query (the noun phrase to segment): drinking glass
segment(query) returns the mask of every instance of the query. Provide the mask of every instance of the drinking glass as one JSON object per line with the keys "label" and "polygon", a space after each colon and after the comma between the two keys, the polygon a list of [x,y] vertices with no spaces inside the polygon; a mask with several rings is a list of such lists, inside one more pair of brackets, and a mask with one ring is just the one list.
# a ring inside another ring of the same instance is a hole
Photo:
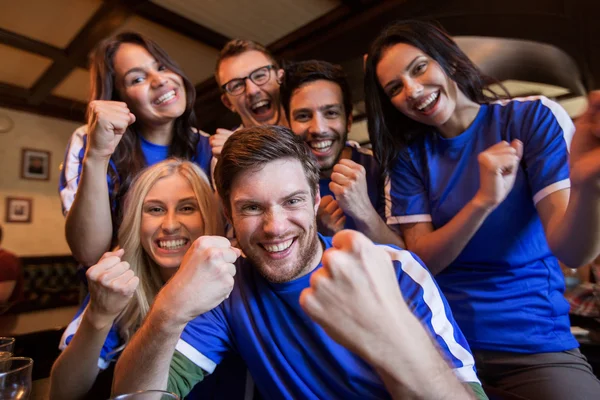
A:
{"label": "drinking glass", "polygon": [[108,400],[181,400],[178,396],[170,392],[159,390],[146,390],[133,393],[120,395],[113,397]]}
{"label": "drinking glass", "polygon": [[32,382],[32,373],[33,359],[24,357],[12,357],[0,361],[0,399],[5,400],[27,400],[31,392]]}
{"label": "drinking glass", "polygon": [[12,357],[14,348],[15,339],[11,337],[0,337],[0,360],[3,360]]}

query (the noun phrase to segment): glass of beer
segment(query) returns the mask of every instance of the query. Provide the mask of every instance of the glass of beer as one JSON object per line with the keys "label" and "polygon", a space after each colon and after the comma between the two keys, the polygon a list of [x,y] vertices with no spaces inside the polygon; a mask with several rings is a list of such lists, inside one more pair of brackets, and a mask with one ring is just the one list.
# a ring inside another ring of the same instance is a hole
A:
{"label": "glass of beer", "polygon": [[24,357],[13,357],[0,360],[0,399],[20,400],[24,400],[28,399],[31,392],[32,384],[32,373],[33,359]]}
{"label": "glass of beer", "polygon": [[14,347],[15,339],[11,337],[0,337],[0,360],[4,360],[4,359],[12,357],[14,349]]}
{"label": "glass of beer", "polygon": [[120,395],[114,397],[108,400],[181,400],[178,396],[170,392],[159,390],[146,390],[133,393]]}

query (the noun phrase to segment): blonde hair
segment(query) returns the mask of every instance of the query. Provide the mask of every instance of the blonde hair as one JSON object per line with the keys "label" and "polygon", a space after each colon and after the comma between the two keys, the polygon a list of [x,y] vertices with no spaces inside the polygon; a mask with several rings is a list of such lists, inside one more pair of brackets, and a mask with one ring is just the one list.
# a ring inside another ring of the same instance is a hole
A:
{"label": "blonde hair", "polygon": [[150,309],[156,295],[164,284],[159,271],[159,267],[144,250],[141,243],[140,233],[144,200],[153,186],[161,179],[177,174],[187,179],[193,189],[203,221],[203,230],[202,235],[224,235],[223,216],[219,203],[209,184],[208,178],[198,166],[190,162],[179,159],[170,158],[142,171],[136,178],[132,186],[126,195],[123,210],[123,219],[118,232],[119,245],[125,250],[123,260],[128,262],[132,270],[139,278],[140,282],[132,299],[116,320],[120,335],[126,344],[138,328]]}

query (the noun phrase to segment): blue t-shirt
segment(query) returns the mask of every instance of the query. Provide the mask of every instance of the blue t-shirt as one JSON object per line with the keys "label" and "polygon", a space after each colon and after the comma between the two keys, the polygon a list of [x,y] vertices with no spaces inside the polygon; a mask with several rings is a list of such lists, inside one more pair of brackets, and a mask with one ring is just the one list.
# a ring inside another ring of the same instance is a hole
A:
{"label": "blue t-shirt", "polygon": [[[67,146],[65,157],[61,170],[59,182],[59,191],[61,198],[63,214],[66,216],[74,201],[80,179],[87,142],[88,137],[86,126],[80,126],[73,134]],[[198,165],[206,174],[210,180],[211,175],[211,167],[212,151],[209,142],[209,135],[199,130],[199,139],[196,150],[196,155],[190,160]],[[140,136],[141,140],[141,148],[146,160],[148,166],[155,164],[168,158],[169,146],[157,145],[149,142]],[[111,177],[111,174],[107,174],[107,179],[109,194],[112,199],[116,184]],[[109,168],[116,172],[116,167],[111,158],[109,164]],[[114,215],[116,211],[117,204],[110,204]]]}
{"label": "blue t-shirt", "polygon": [[[346,146],[351,149],[351,155],[350,159],[365,168],[368,194],[371,203],[378,214],[383,216],[385,206],[384,189],[381,183],[381,173],[379,165],[373,156],[371,150],[359,147],[358,143],[349,141]],[[329,187],[330,178],[321,178],[319,182],[320,195],[323,197],[329,195],[335,198]],[[356,222],[350,216],[346,216],[346,221],[343,229],[350,229],[357,230]]]}
{"label": "blue t-shirt", "polygon": [[[226,398],[231,400],[245,399],[252,394],[253,386],[246,381],[247,374],[245,365],[239,357],[229,357],[226,362],[214,376],[210,376],[200,384],[196,386],[192,392],[185,398],[189,400],[196,399]],[[111,362],[116,362],[122,351],[124,343],[119,334],[117,327],[113,325],[110,330],[104,343],[101,350],[98,361],[98,366],[102,371],[109,367]],[[64,331],[58,348],[62,351],[70,344],[82,321],[83,313],[87,306],[90,300],[89,293],[76,313],[74,318]]]}
{"label": "blue t-shirt", "polygon": [[[227,352],[233,351],[241,355],[262,395],[269,398],[314,399],[370,399],[390,397],[376,372],[363,360],[330,338],[321,327],[310,319],[300,307],[299,298],[301,291],[309,286],[310,277],[321,265],[307,275],[286,283],[271,283],[264,279],[246,259],[239,259],[236,263],[237,271],[234,288],[229,298],[214,309],[196,318],[187,325],[175,348],[198,367],[211,373]],[[450,363],[459,380],[466,382],[479,382],[474,369],[474,361],[466,341],[453,319],[449,307],[428,271],[414,255],[406,251],[387,246],[394,254],[394,264],[401,291],[409,307],[429,331],[446,360]],[[319,236],[326,249],[331,247],[331,238]]]}
{"label": "blue t-shirt", "polygon": [[474,196],[479,188],[479,173],[478,154],[500,141],[522,140],[524,151],[513,189],[501,205],[489,215],[461,253],[436,279],[451,306],[455,318],[473,349],[525,353],[554,352],[576,348],[578,344],[570,333],[569,306],[563,296],[564,280],[557,260],[551,252],[535,204],[551,193],[569,187],[568,149],[574,130],[571,119],[559,105],[542,96],[482,105],[472,125],[459,136],[447,140],[434,132],[421,138],[404,153],[399,155],[391,174],[391,206],[386,212],[388,224],[431,222],[436,230],[450,221]]}
{"label": "blue t-shirt", "polygon": [[[119,354],[121,349],[119,348],[122,344],[122,341],[115,325],[113,325],[110,330],[103,346],[101,350],[98,362],[98,367],[103,370],[107,368],[110,364],[110,362],[115,361]],[[82,304],[76,313],[74,318],[64,331],[58,349],[63,350],[68,346],[79,327],[82,321],[83,313],[89,302],[91,296],[87,295]]]}

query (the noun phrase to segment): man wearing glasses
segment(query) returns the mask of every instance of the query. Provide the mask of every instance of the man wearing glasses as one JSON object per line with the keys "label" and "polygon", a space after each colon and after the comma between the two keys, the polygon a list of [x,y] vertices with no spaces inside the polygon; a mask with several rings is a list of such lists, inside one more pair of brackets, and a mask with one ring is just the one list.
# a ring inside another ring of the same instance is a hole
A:
{"label": "man wearing glasses", "polygon": [[[250,40],[234,39],[227,43],[221,51],[216,65],[215,78],[222,91],[221,100],[226,107],[241,117],[243,127],[248,127],[264,125],[279,125],[288,126],[288,122],[279,99],[279,89],[284,72],[269,51],[263,46]],[[216,134],[210,138],[214,158],[218,158],[225,142],[233,132],[226,129],[217,129]]]}

